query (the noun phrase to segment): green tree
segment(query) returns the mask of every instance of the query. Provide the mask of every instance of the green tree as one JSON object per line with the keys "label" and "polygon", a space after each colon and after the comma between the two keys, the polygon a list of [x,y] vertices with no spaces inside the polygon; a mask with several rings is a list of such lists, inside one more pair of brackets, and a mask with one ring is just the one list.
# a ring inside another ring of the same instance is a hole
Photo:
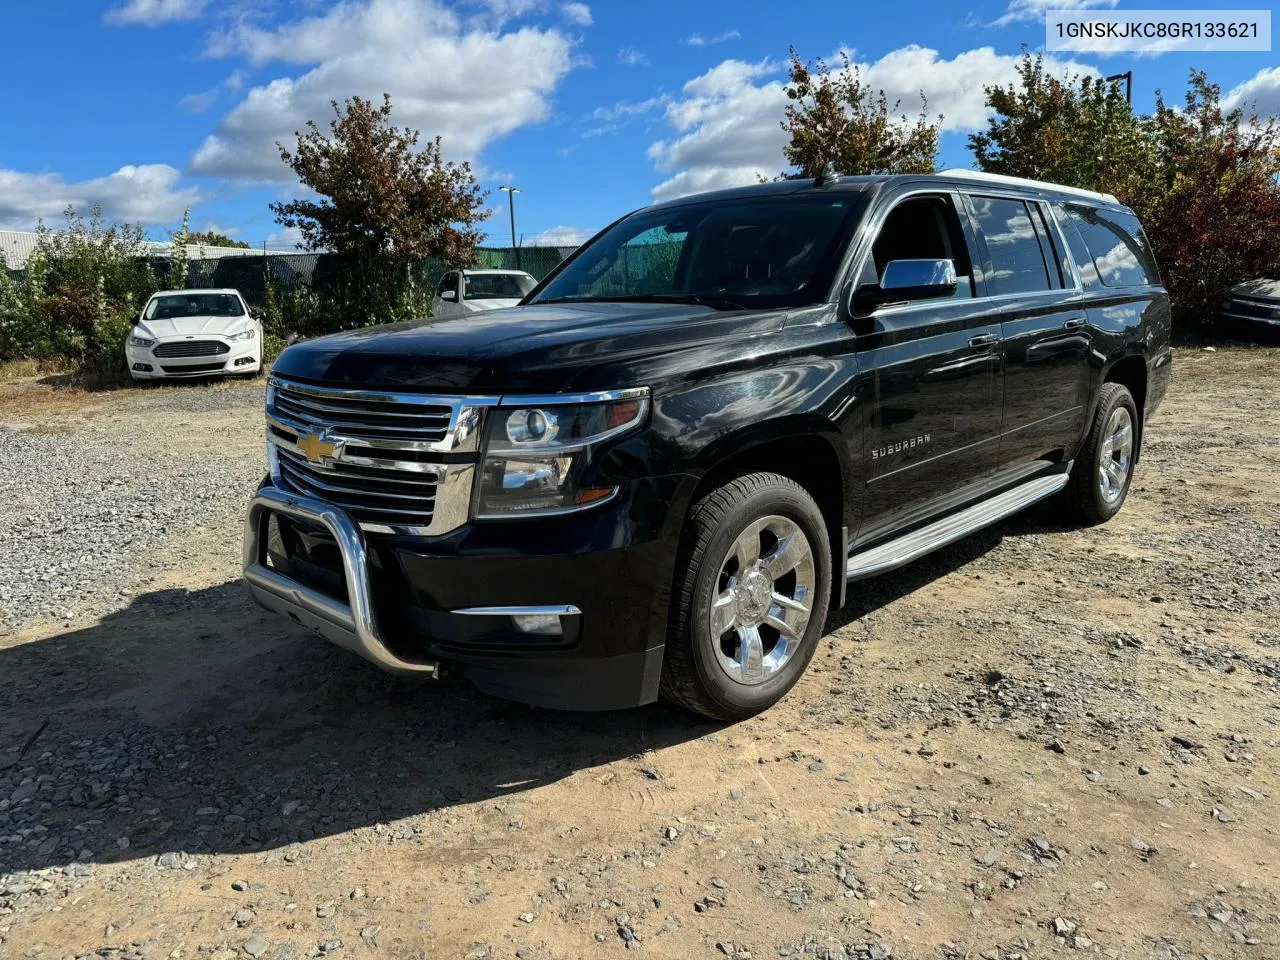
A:
{"label": "green tree", "polygon": [[25,290],[19,301],[24,313],[21,336],[31,357],[72,362],[90,382],[112,382],[124,376],[123,341],[145,298],[155,289],[155,278],[147,259],[150,248],[139,225],[108,224],[95,206],[87,219],[68,207],[63,228],[56,231],[40,223],[36,251],[27,264]]}
{"label": "green tree", "polygon": [[821,58],[810,68],[792,47],[789,81],[785,90],[788,98],[782,129],[791,137],[784,149],[785,157],[801,176],[816,176],[827,168],[841,175],[884,173],[934,173],[942,116],[932,123],[927,116],[927,102],[921,93],[921,113],[913,124],[899,113],[900,102],[889,103],[883,90],[876,91],[862,83],[859,70],[843,52],[841,68],[831,70]]}
{"label": "green tree", "polygon": [[187,243],[195,245],[201,245],[247,249],[252,248],[249,243],[233,239],[225,234],[210,230],[188,233]]}
{"label": "green tree", "polygon": [[357,96],[340,105],[332,101],[335,116],[326,135],[313,120],[298,134],[294,152],[278,144],[281,159],[318,198],[270,204],[280,224],[300,231],[306,249],[329,250],[353,259],[365,276],[386,274],[403,265],[433,257],[455,267],[470,263],[482,234],[475,227],[488,215],[483,206],[487,194],[478,187],[469,165],[443,161],[439,137],[419,145],[419,132],[391,126],[391,97],[385,93],[381,107]]}
{"label": "green tree", "polygon": [[1135,115],[1117,83],[1082,75],[1053,76],[1045,71],[1043,56],[1023,53],[1016,82],[1005,87],[984,86],[987,107],[992,111],[985,131],[968,137],[979,169],[992,173],[1038,179],[1070,186],[1123,192],[1128,184],[1136,184],[1153,173],[1154,154],[1148,121]]}

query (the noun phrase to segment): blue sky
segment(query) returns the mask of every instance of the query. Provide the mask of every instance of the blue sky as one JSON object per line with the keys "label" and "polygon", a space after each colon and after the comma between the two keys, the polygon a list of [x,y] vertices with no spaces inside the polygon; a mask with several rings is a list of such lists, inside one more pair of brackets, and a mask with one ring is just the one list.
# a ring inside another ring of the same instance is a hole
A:
{"label": "blue sky", "polygon": [[[710,0],[651,0],[647,2],[532,0],[117,0],[112,2],[7,3],[0,78],[8,95],[0,124],[0,227],[28,229],[40,218],[55,222],[65,204],[100,203],[110,217],[143,223],[154,237],[164,237],[190,205],[194,229],[219,228],[247,241],[288,248],[292,240],[275,224],[266,204],[300,189],[274,150],[310,117],[327,122],[330,99],[391,93],[398,122],[444,138],[446,156],[474,163],[496,212],[488,227],[497,242],[506,242],[508,226],[502,182],[518,185],[517,226],[526,243],[586,235],[628,209],[683,193],[740,183],[782,171],[782,88],[789,44],[809,59],[848,49],[870,82],[914,112],[922,89],[933,113],[944,113],[943,165],[969,166],[963,137],[982,122],[982,83],[1007,82],[1022,45],[1044,45],[1043,9],[1068,5],[1054,0],[986,0],[972,4],[910,0],[884,5]],[[1255,102],[1265,115],[1280,114],[1280,71],[1273,53],[1168,53],[1160,56],[1057,54],[1056,66],[1109,74],[1133,69],[1135,107],[1149,111],[1156,87],[1180,101],[1189,67],[1204,68],[1230,98]],[[1116,0],[1082,0],[1088,7],[1113,8]]]}

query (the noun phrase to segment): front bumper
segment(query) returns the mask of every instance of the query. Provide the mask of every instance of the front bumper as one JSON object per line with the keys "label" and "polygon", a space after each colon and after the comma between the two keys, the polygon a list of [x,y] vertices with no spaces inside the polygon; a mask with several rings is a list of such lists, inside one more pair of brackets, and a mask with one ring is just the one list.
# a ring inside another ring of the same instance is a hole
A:
{"label": "front bumper", "polygon": [[[652,702],[658,693],[678,523],[671,530],[655,512],[655,503],[670,504],[683,477],[660,480],[605,507],[575,516],[492,524],[470,524],[442,537],[421,537],[366,534],[344,509],[268,484],[260,488],[249,509],[244,537],[244,578],[253,599],[393,674],[436,675],[444,662],[457,665],[478,688],[495,695],[535,705],[574,710],[616,709]],[[334,560],[336,584],[322,585],[277,564],[269,546],[272,513],[310,526]],[[563,633],[551,636],[519,632],[512,617],[533,612],[559,612]],[[636,524],[637,512],[649,514],[650,524]]]}
{"label": "front bumper", "polygon": [[1270,316],[1256,315],[1228,310],[1223,312],[1221,316],[1225,320],[1244,325],[1255,324],[1274,329],[1280,329],[1280,313],[1274,313]]}
{"label": "front bumper", "polygon": [[156,357],[153,350],[161,344],[186,341],[186,336],[161,339],[151,346],[142,348],[127,344],[125,348],[126,364],[133,379],[169,379],[257,373],[261,368],[262,338],[258,337],[247,341],[232,342],[223,337],[204,335],[197,339],[220,341],[229,347],[228,353],[204,356],[180,357]]}
{"label": "front bumper", "polygon": [[[284,614],[304,626],[314,629],[327,639],[362,656],[383,669],[398,674],[435,674],[438,665],[433,661],[412,661],[393,654],[380,635],[374,618],[364,538],[351,518],[341,509],[273,487],[261,488],[251,503],[246,522],[243,557],[244,578],[252,596],[264,607]],[[347,600],[346,604],[314,588],[266,566],[264,530],[269,511],[321,524],[328,529],[338,544],[346,583]]]}

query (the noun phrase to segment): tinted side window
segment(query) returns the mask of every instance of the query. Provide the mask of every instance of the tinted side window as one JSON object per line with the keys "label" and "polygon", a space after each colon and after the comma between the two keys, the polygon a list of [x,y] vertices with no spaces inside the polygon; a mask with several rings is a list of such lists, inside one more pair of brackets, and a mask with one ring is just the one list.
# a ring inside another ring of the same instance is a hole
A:
{"label": "tinted side window", "polygon": [[1058,220],[1072,256],[1080,272],[1082,285],[1085,290],[1096,289],[1102,285],[1092,258],[1086,245],[1076,226],[1075,221],[1067,216],[1065,210],[1059,205]]}
{"label": "tinted side window", "polygon": [[1050,227],[1047,208],[1043,203],[1038,202],[1030,204],[1034,217],[1034,224],[1049,262],[1049,273],[1054,287],[1067,288],[1074,285],[1066,252],[1061,249],[1061,241]]}
{"label": "tinted side window", "polygon": [[1132,286],[1158,283],[1159,279],[1153,256],[1137,218],[1126,212],[1098,209],[1076,204],[1061,204],[1059,208],[1066,222],[1073,224],[1078,231],[1088,252],[1090,260],[1103,284],[1110,286]]}
{"label": "tinted side window", "polygon": [[978,224],[984,236],[992,267],[990,293],[997,295],[1048,290],[1051,286],[1042,247],[1025,202],[1018,200],[975,196],[971,198]]}

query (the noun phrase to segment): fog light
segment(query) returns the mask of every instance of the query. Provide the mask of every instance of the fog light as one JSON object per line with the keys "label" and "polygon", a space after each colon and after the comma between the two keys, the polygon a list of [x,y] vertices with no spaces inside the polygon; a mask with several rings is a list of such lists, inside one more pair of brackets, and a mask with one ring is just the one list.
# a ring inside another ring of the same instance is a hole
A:
{"label": "fog light", "polygon": [[555,614],[520,614],[511,616],[512,621],[517,630],[527,634],[550,636],[563,636],[563,630],[560,616]]}
{"label": "fog light", "polygon": [[237,367],[254,363],[255,362],[255,358],[251,356],[245,356],[235,360],[233,365]]}
{"label": "fog light", "polygon": [[153,372],[152,364],[140,362],[135,362],[132,366],[133,371],[134,370],[145,372]]}

